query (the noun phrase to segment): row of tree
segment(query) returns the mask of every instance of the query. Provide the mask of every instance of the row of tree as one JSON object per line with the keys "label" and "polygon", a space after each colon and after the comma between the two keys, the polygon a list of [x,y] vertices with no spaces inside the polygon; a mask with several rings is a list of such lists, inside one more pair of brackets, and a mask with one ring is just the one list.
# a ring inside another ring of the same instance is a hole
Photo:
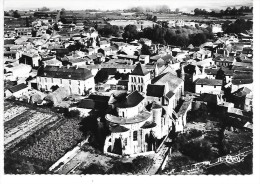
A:
{"label": "row of tree", "polygon": [[204,43],[209,39],[213,39],[213,36],[212,29],[209,27],[205,29],[203,28],[194,28],[190,27],[182,28],[169,28],[161,27],[157,25],[153,27],[154,28],[148,27],[143,29],[143,32],[138,32],[136,26],[134,25],[129,25],[124,28],[123,38],[127,41],[131,41],[135,39],[146,38],[150,39],[151,40],[155,43],[174,45],[184,47],[188,46],[190,44],[194,44],[192,45],[198,46]]}
{"label": "row of tree", "polygon": [[215,10],[209,12],[204,9],[200,9],[198,8],[194,9],[194,14],[197,15],[203,15],[219,17],[224,16],[230,16],[243,15],[245,13],[252,13],[253,11],[253,7],[246,6],[242,6],[238,9],[235,7],[232,8],[228,7],[224,10],[220,10],[220,12],[213,11]]}
{"label": "row of tree", "polygon": [[241,33],[245,33],[247,29],[248,30],[252,30],[253,26],[253,22],[249,20],[245,21],[247,20],[242,19],[238,19],[233,23],[229,21],[226,21],[222,26],[222,28],[225,34],[226,33],[237,33],[235,34]]}

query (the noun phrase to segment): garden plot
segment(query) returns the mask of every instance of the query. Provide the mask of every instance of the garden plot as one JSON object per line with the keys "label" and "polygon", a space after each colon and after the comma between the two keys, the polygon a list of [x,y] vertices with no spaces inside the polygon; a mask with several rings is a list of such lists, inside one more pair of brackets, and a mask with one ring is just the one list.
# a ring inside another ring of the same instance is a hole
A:
{"label": "garden plot", "polygon": [[[79,123],[77,120],[69,119],[67,120],[63,119],[58,121],[63,121],[60,126],[56,129],[53,129],[49,131],[47,135],[27,147],[19,149],[19,154],[30,158],[36,159],[40,159],[53,164],[55,162],[61,157],[68,151],[73,148],[76,144],[84,139],[84,137],[82,133],[79,129]],[[48,169],[47,167],[46,170]]]}
{"label": "garden plot", "polygon": [[35,112],[31,117],[27,117],[31,119],[29,119],[25,121],[19,125],[13,128],[6,131],[4,135],[4,142],[5,148],[7,148],[11,145],[16,143],[30,135],[35,131],[38,129],[42,128],[44,125],[48,124],[49,121],[53,121],[57,119],[57,117],[51,117],[54,115],[50,114],[44,114],[40,112]]}
{"label": "garden plot", "polygon": [[35,110],[31,110],[29,109],[11,119],[8,121],[4,122],[4,132],[8,132],[9,130],[14,128],[20,125],[32,117],[35,112],[36,114],[36,111]]}
{"label": "garden plot", "polygon": [[11,107],[12,108],[7,108],[9,109],[5,110],[4,115],[4,122],[6,122],[21,114],[27,110],[28,110],[28,108],[23,106],[14,105],[16,106],[14,106],[7,104],[7,107]]}

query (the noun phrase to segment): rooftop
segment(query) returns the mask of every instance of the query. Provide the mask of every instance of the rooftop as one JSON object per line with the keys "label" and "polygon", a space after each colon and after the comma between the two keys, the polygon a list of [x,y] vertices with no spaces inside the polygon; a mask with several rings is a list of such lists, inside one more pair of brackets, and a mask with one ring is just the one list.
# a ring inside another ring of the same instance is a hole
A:
{"label": "rooftop", "polygon": [[213,79],[209,79],[203,78],[205,79],[197,79],[195,83],[197,84],[195,85],[202,85],[217,86],[222,86],[222,80]]}
{"label": "rooftop", "polygon": [[169,90],[173,91],[174,92],[176,88],[178,88],[181,83],[183,83],[183,80],[177,77],[177,76],[170,72],[166,72],[168,73],[164,73],[158,76],[153,79],[152,80],[152,84],[157,85],[165,85],[166,82],[168,82],[169,86]]}
{"label": "rooftop", "polygon": [[38,69],[38,71],[37,76],[46,77],[57,78],[68,79],[81,80],[85,80],[89,78],[93,77],[91,71],[85,68],[69,67],[50,66],[46,66],[46,67],[43,66]]}
{"label": "rooftop", "polygon": [[126,97],[124,100],[116,103],[115,106],[119,108],[128,108],[137,106],[144,98],[138,91],[135,91],[131,93],[127,96]]}
{"label": "rooftop", "polygon": [[148,74],[149,72],[146,68],[139,63],[138,63],[131,74],[132,75],[137,75],[144,76]]}
{"label": "rooftop", "polygon": [[147,120],[151,115],[151,113],[147,111],[141,111],[137,116],[130,118],[119,117],[109,114],[107,114],[105,118],[106,118],[106,120],[112,123],[117,124],[130,124],[139,123]]}
{"label": "rooftop", "polygon": [[27,88],[27,85],[23,83],[21,84],[19,84],[10,88],[9,89],[10,92],[14,93],[23,89]]}

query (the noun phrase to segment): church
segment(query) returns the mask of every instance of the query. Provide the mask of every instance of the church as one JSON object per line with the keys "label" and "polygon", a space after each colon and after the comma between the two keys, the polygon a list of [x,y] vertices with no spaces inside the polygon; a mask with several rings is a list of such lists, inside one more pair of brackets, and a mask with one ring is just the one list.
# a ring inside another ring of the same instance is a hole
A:
{"label": "church", "polygon": [[136,155],[156,150],[164,137],[167,136],[172,129],[176,130],[175,125],[175,109],[178,105],[184,93],[184,81],[169,71],[159,73],[157,66],[155,69],[153,79],[150,72],[146,70],[146,68],[140,64],[137,65],[129,76],[128,93],[125,98],[115,103],[116,114],[107,114],[105,118],[109,126],[111,134],[105,138],[104,153],[111,153],[126,156]]}

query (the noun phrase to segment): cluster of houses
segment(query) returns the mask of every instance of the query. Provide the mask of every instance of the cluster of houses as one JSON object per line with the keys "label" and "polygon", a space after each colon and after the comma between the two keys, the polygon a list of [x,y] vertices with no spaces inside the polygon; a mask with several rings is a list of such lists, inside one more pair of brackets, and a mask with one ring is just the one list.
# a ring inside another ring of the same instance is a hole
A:
{"label": "cluster of houses", "polygon": [[[114,109],[105,116],[105,118],[110,128],[111,133],[105,140],[104,152],[122,155],[130,155],[143,153],[156,150],[159,146],[160,141],[172,131],[181,132],[185,129],[187,112],[192,109],[192,99],[211,103],[213,98],[215,105],[228,106],[227,112],[236,113],[235,108],[243,112],[252,112],[253,57],[252,46],[252,34],[228,35],[219,38],[213,42],[208,42],[198,47],[191,45],[185,48],[168,45],[153,44],[150,40],[144,38],[127,43],[123,42],[121,38],[106,38],[100,37],[97,31],[91,26],[87,31],[81,24],[67,24],[57,23],[59,31],[46,32],[52,24],[48,21],[40,19],[32,23],[34,28],[37,32],[37,36],[33,37],[28,34],[17,32],[20,38],[5,38],[4,43],[4,81],[12,81],[17,84],[5,90],[5,98],[13,96],[17,99],[27,96],[29,100],[32,90],[34,95],[38,92],[39,103],[42,103],[51,93],[53,100],[62,91],[71,96],[76,95],[82,97],[77,104],[68,108],[80,110],[81,115],[88,115],[89,110],[105,110],[109,108]],[[141,50],[143,43],[148,46],[152,55],[142,55]],[[108,75],[107,79],[97,82],[94,77],[104,72]],[[188,91],[195,96],[201,98],[189,98],[186,92]]]}

